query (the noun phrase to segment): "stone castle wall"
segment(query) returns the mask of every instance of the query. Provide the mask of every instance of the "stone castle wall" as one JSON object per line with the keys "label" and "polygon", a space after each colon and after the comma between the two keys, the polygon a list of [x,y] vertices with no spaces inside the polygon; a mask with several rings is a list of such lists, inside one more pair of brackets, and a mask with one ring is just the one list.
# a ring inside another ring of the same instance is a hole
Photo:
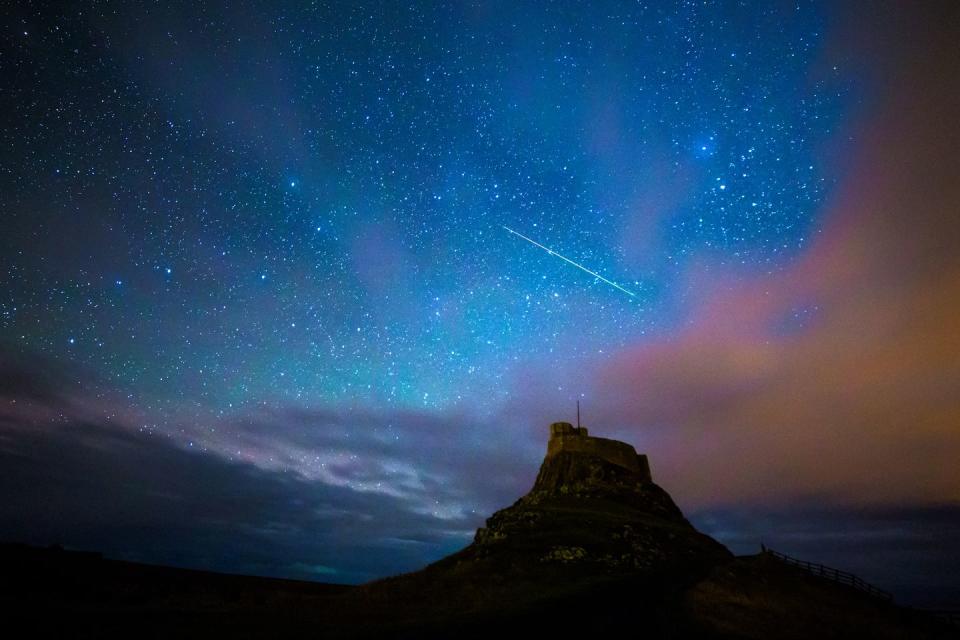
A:
{"label": "stone castle wall", "polygon": [[551,424],[551,436],[548,444],[547,457],[563,452],[574,452],[595,455],[609,462],[629,469],[637,473],[646,481],[651,481],[649,464],[646,456],[637,454],[633,446],[626,443],[614,440],[589,436],[586,428],[578,428],[563,422]]}

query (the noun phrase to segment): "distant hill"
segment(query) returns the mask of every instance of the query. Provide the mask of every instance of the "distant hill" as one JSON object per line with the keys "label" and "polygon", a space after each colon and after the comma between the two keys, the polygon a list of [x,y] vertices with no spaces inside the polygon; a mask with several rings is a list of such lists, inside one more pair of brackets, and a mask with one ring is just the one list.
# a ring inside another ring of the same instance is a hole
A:
{"label": "distant hill", "polygon": [[66,637],[257,637],[482,638],[527,635],[531,637],[586,638],[605,633],[642,638],[953,638],[954,629],[931,618],[785,564],[769,554],[737,558],[715,540],[695,530],[663,489],[653,482],[646,459],[625,443],[588,436],[586,430],[559,423],[552,425],[548,452],[532,490],[511,506],[492,515],[468,547],[419,571],[355,587],[206,573],[105,560],[96,555],[10,546],[0,549],[4,569],[0,600],[6,619],[28,618],[34,630]]}

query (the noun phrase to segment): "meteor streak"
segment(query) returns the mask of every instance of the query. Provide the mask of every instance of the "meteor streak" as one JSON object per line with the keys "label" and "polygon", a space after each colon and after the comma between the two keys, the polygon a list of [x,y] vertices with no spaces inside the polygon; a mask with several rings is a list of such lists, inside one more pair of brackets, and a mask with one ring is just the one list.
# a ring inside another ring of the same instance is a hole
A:
{"label": "meteor streak", "polygon": [[503,228],[509,232],[546,251],[550,254],[559,258],[589,274],[602,281],[612,286],[633,297],[637,295],[614,282],[579,264],[522,234],[504,225]]}

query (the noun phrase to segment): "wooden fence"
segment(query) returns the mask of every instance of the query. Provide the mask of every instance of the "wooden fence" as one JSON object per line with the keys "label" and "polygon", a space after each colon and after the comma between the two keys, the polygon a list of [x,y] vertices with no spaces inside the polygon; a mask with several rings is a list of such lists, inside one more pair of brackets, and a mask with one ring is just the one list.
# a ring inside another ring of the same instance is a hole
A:
{"label": "wooden fence", "polygon": [[892,601],[892,594],[871,585],[854,574],[820,564],[797,559],[784,554],[762,546],[763,552],[787,564],[798,567],[814,575],[819,576],[840,584],[848,586],[884,601]]}

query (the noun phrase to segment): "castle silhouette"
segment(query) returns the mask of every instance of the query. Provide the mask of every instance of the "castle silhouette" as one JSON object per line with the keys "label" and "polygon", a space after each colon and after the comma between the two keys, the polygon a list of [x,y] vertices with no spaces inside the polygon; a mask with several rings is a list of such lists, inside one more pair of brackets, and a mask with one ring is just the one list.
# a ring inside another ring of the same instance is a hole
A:
{"label": "castle silhouette", "polygon": [[597,456],[608,462],[625,468],[637,474],[642,481],[653,482],[647,456],[643,454],[638,454],[632,445],[620,441],[590,436],[586,427],[575,427],[567,422],[556,422],[551,424],[546,459],[563,452],[582,453]]}

